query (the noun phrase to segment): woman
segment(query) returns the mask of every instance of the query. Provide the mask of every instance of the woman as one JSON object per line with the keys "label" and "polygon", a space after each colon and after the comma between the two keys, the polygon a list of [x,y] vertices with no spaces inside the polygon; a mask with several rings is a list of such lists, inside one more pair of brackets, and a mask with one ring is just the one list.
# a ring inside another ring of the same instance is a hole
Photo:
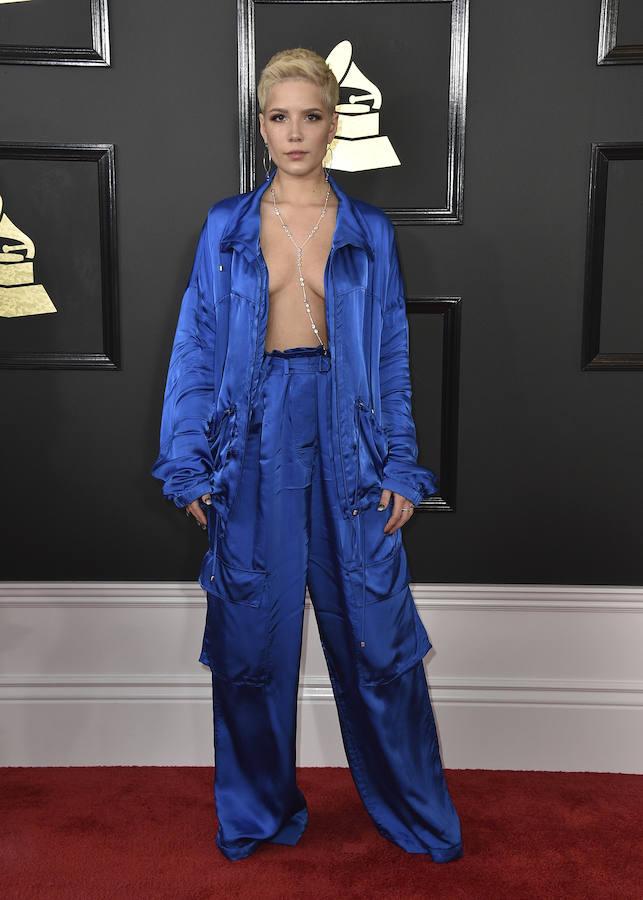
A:
{"label": "woman", "polygon": [[163,482],[163,494],[209,531],[209,545],[198,580],[207,593],[207,614],[200,660],[212,669],[215,758],[216,844],[231,861],[248,856],[263,842],[297,844],[308,822],[307,803],[295,779],[296,717],[305,589],[309,589],[339,716],[345,750],[359,795],[379,832],[405,850],[445,863],[462,855],[460,823],[446,786],[422,659],[431,646],[409,588],[409,570],[400,530],[413,515],[414,504],[437,490],[434,474],[417,463],[416,433],[412,415],[404,289],[392,224],[382,209],[346,195],[322,164],[337,127],[338,82],[324,59],[307,48],[277,52],[263,70],[258,87],[261,133],[275,166],[261,186],[211,206],[200,235],[190,279],[183,299],[167,379],[161,427],[161,450],[151,472]]}

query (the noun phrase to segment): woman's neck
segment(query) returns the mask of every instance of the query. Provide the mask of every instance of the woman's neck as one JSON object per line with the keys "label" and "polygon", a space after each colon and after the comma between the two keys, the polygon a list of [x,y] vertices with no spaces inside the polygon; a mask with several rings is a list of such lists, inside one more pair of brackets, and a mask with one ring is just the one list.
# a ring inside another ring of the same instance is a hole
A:
{"label": "woman's neck", "polygon": [[[317,171],[304,175],[291,175],[278,169],[273,179],[271,185],[274,189],[277,203],[287,204],[294,208],[320,204],[324,202],[329,185],[322,171]],[[270,201],[272,202],[272,195],[268,192]]]}

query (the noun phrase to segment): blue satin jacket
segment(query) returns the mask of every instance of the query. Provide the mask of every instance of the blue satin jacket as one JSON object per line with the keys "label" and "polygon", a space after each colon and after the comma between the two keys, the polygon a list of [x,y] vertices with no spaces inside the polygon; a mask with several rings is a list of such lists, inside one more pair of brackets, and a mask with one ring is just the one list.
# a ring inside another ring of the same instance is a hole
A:
{"label": "blue satin jacket", "polygon": [[[259,244],[261,198],[277,169],[252,191],[224,198],[209,209],[199,237],[191,274],[183,297],[167,375],[160,429],[160,451],[150,473],[163,482],[163,495],[180,508],[210,492],[213,506],[225,522],[239,483],[248,425],[264,351],[268,312],[268,270]],[[332,406],[335,473],[343,515],[351,517],[378,498],[383,487],[399,493],[416,504],[439,489],[435,473],[417,463],[418,451],[412,410],[405,294],[393,225],[383,209],[345,194],[331,174],[328,179],[339,200],[334,236],[324,274],[327,333],[332,365]]]}

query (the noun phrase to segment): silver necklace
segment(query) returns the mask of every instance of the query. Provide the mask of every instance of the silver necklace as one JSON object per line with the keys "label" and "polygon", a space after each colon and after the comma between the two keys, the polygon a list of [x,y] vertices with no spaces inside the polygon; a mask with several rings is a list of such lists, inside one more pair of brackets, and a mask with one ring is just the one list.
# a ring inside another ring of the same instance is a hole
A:
{"label": "silver necklace", "polygon": [[306,292],[302,269],[302,264],[303,248],[318,230],[320,223],[326,212],[328,200],[330,192],[330,184],[329,184],[323,208],[318,221],[313,227],[308,236],[300,247],[296,242],[287,226],[283,220],[277,204],[274,189],[272,185],[270,187],[275,213],[279,217],[281,225],[291,241],[297,249],[297,265],[299,282],[302,288],[305,307],[312,326],[312,329],[323,348],[325,354],[327,350],[319,335],[318,329],[312,317]]}

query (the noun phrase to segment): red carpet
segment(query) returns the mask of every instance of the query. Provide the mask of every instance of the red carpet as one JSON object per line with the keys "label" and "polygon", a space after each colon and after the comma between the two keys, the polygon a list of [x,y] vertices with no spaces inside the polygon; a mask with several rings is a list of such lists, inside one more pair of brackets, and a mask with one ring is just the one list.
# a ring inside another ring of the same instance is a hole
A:
{"label": "red carpet", "polygon": [[7,768],[0,770],[0,897],[13,900],[69,898],[123,900],[182,900],[280,898],[399,898],[405,900],[420,898],[510,898],[514,900],[541,898],[639,900],[643,897],[643,776],[613,774],[446,770],[449,787],[462,821],[464,858],[438,865],[426,857],[407,854],[379,835],[359,800],[348,769],[333,768],[299,769],[298,782],[307,797],[311,821],[296,847],[267,844],[246,860],[226,861],[214,844],[215,824],[211,768],[108,767],[68,768]]}

